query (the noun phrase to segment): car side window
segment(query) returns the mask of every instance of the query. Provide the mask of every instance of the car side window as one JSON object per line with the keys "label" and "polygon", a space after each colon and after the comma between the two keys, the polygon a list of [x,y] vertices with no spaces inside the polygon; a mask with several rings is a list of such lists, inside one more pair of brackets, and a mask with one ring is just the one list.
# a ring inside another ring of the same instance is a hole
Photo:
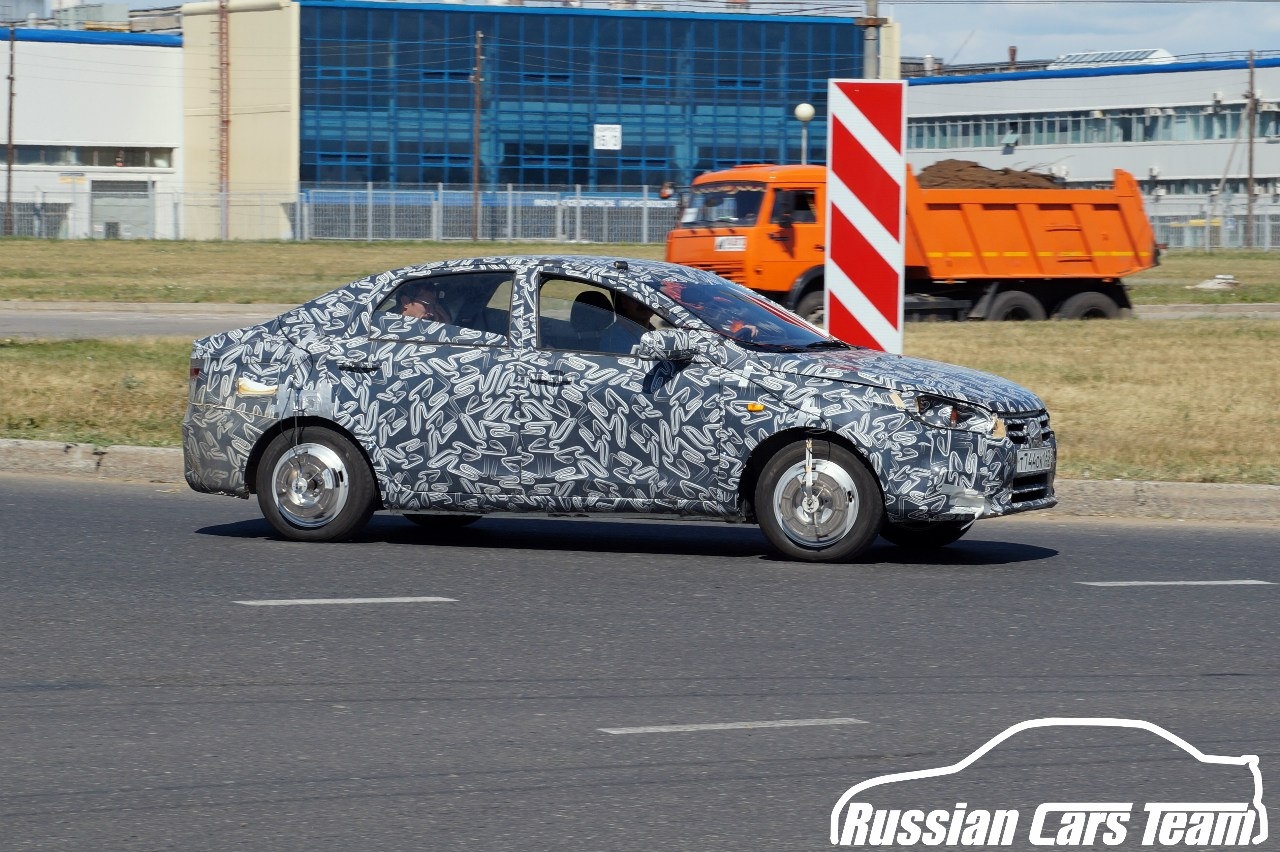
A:
{"label": "car side window", "polygon": [[508,271],[480,271],[439,275],[403,281],[375,310],[377,325],[393,336],[423,337],[434,341],[494,345],[505,342],[509,332],[512,290],[514,274]]}
{"label": "car side window", "polygon": [[542,281],[539,290],[539,345],[544,348],[631,356],[636,354],[640,337],[644,332],[657,327],[658,320],[653,311],[636,299],[593,283],[558,277],[548,277]]}

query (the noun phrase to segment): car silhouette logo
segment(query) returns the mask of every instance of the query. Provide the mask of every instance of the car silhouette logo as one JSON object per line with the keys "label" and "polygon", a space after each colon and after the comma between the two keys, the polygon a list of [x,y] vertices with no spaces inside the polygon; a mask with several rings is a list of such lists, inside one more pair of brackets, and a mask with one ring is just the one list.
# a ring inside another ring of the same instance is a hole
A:
{"label": "car silhouette logo", "polygon": [[[1099,833],[1113,832],[1103,841],[1107,846],[1119,845],[1127,838],[1144,846],[1161,845],[1260,845],[1268,838],[1267,812],[1261,801],[1263,788],[1258,755],[1229,756],[1206,754],[1166,729],[1144,720],[1105,718],[1041,718],[1013,725],[955,764],[938,768],[882,775],[858,783],[842,794],[830,813],[830,841],[832,845],[937,845],[1010,845],[1015,837],[1036,846],[1093,846]],[[897,811],[891,812],[909,829],[899,834],[896,827],[885,828],[884,811],[876,815],[876,831],[868,832],[874,808],[860,799],[867,791],[901,782],[957,775],[1010,738],[1031,729],[1088,727],[1137,729],[1149,732],[1173,744],[1200,763],[1242,767],[1249,772],[1253,794],[1248,802],[1149,802],[1135,806],[1135,802],[1042,803],[1026,821],[1015,808],[967,816],[961,803],[954,810],[910,811],[911,821]],[[1048,818],[1076,807],[1094,819],[1086,840],[1060,841],[1046,825]],[[1107,824],[1106,815],[1120,815]],[[960,842],[962,820],[966,835]]]}

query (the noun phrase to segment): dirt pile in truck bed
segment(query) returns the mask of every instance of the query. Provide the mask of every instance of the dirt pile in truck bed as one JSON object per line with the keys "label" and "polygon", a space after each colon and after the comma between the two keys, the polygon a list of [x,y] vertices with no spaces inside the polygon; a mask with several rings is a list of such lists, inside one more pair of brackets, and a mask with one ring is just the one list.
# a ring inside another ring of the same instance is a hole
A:
{"label": "dirt pile in truck bed", "polygon": [[1052,176],[1035,172],[1010,169],[990,169],[971,161],[948,159],[934,163],[917,173],[917,181],[922,188],[969,188],[980,189],[995,188],[1058,189],[1062,187]]}

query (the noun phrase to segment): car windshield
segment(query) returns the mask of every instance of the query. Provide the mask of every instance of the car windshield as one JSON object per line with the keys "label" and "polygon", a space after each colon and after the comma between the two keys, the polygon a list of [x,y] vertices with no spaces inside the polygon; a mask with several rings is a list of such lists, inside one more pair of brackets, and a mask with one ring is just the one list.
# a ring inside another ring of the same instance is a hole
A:
{"label": "car windshield", "polygon": [[781,351],[796,351],[826,348],[847,348],[848,344],[831,337],[821,330],[769,300],[740,285],[708,275],[706,281],[694,283],[687,281],[665,280],[660,283],[660,290],[719,333],[751,348]]}
{"label": "car windshield", "polygon": [[681,218],[681,226],[686,227],[703,227],[715,225],[736,225],[749,226],[755,224],[764,195],[765,188],[763,183],[747,182],[730,183],[712,183],[693,187],[688,207]]}

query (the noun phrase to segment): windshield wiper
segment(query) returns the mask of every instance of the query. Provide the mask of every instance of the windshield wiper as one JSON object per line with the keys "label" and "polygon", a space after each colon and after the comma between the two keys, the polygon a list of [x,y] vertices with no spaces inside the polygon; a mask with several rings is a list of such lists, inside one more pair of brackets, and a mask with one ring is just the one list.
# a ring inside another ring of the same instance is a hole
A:
{"label": "windshield wiper", "polygon": [[805,346],[803,348],[807,350],[830,349],[844,349],[851,348],[851,344],[835,339],[827,339],[829,340],[816,341]]}

